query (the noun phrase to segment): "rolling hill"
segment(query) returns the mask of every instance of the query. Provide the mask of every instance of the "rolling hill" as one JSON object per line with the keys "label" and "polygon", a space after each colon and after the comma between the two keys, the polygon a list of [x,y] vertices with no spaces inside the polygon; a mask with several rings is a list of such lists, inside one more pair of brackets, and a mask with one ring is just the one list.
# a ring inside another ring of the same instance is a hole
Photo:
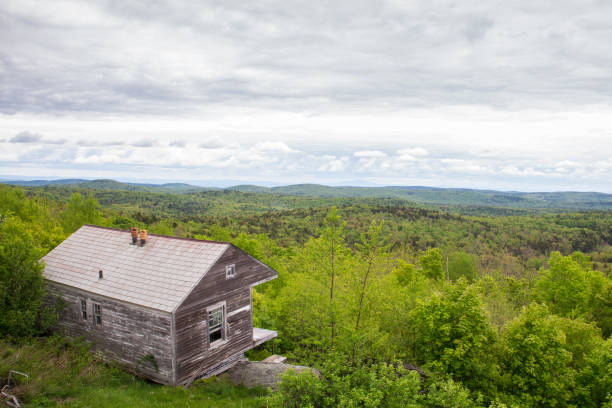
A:
{"label": "rolling hill", "polygon": [[[254,185],[239,185],[226,188],[225,190],[247,193],[329,198],[390,198],[404,200],[420,204],[447,206],[474,206],[525,209],[608,210],[612,210],[612,194],[593,192],[525,192],[485,190],[454,188],[441,188],[421,186],[398,186],[376,187],[329,186],[316,184],[297,184],[277,187],[266,187]],[[223,190],[218,188],[196,186],[183,183],[152,184],[119,182],[111,179],[88,180],[76,179],[57,180],[6,181],[2,183],[32,187],[72,187],[97,190],[115,190],[183,194],[197,193]]]}

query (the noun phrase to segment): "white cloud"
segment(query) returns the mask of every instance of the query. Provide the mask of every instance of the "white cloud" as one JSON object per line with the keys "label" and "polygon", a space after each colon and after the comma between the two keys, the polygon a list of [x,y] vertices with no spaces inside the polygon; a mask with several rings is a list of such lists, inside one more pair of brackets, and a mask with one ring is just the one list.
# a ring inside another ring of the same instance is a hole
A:
{"label": "white cloud", "polygon": [[299,183],[303,177],[325,182],[332,173],[336,179],[429,180],[440,185],[471,183],[498,189],[518,178],[525,188],[561,189],[578,184],[586,189],[607,186],[612,175],[612,94],[610,88],[612,56],[606,48],[612,37],[608,21],[612,5],[596,0],[551,5],[524,0],[496,3],[468,1],[455,8],[443,3],[377,2],[354,3],[331,2],[321,9],[311,3],[221,4],[160,0],[153,6],[145,2],[40,2],[25,0],[0,3],[0,75],[7,78],[0,90],[0,170],[20,168],[25,172],[38,168],[41,174],[122,174],[198,177],[246,177]]}
{"label": "white cloud", "polygon": [[501,171],[502,174],[513,176],[525,177],[542,176],[548,175],[543,171],[537,170],[532,167],[522,168],[518,168],[514,166],[507,166],[509,167],[504,167]]}
{"label": "white cloud", "polygon": [[397,150],[400,157],[408,160],[412,160],[415,158],[413,157],[418,157],[427,156],[429,153],[426,149],[419,147],[415,148],[413,148],[403,149]]}
{"label": "white cloud", "polygon": [[339,172],[345,169],[348,162],[349,158],[345,156],[338,158],[332,155],[326,155],[322,158],[327,161],[327,162],[322,165],[318,167],[317,171],[322,172]]}
{"label": "white cloud", "polygon": [[479,173],[484,173],[490,171],[487,167],[479,164],[471,160],[459,159],[454,159],[446,158],[439,161],[442,163],[449,169],[453,171],[460,172],[465,172],[472,173],[470,172]]}
{"label": "white cloud", "polygon": [[40,142],[42,138],[42,136],[36,133],[25,131],[17,134],[13,137],[9,139],[10,144],[11,143],[33,143]]}
{"label": "white cloud", "polygon": [[155,141],[151,139],[142,139],[140,140],[131,142],[130,145],[136,147],[142,147],[146,148],[153,147],[155,143]]}
{"label": "white cloud", "polygon": [[371,150],[369,151],[358,151],[354,153],[355,158],[356,157],[363,158],[380,158],[388,156],[383,152],[376,150]]}
{"label": "white cloud", "polygon": [[279,141],[267,141],[256,144],[254,149],[260,151],[274,152],[287,153],[297,153],[298,151],[289,147],[286,143]]}

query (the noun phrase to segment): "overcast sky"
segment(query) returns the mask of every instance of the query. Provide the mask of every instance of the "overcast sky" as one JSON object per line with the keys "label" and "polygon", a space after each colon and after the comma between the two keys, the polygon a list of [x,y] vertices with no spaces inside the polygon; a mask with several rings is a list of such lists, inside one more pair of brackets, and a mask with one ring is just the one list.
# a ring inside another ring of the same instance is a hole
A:
{"label": "overcast sky", "polygon": [[50,1],[6,0],[0,2],[0,176],[186,181],[199,184],[275,183],[280,184],[311,182],[326,184],[421,185],[533,191],[574,190],[612,191],[612,2],[607,0],[417,1],[228,1],[220,2],[166,1]]}

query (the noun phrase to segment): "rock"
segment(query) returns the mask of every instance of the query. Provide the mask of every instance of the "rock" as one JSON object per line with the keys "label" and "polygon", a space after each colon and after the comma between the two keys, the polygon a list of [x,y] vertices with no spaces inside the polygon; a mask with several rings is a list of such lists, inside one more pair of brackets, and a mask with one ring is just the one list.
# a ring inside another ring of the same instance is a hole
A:
{"label": "rock", "polygon": [[243,385],[247,387],[253,387],[257,386],[268,387],[276,392],[282,374],[291,368],[297,373],[304,371],[312,371],[317,377],[321,375],[319,371],[310,367],[294,365],[283,363],[267,362],[263,361],[259,362],[251,362],[247,360],[241,360],[231,368],[224,372],[221,376],[228,379],[233,383],[237,385]]}
{"label": "rock", "polygon": [[284,363],[288,360],[287,359],[286,357],[274,354],[261,361],[263,363]]}

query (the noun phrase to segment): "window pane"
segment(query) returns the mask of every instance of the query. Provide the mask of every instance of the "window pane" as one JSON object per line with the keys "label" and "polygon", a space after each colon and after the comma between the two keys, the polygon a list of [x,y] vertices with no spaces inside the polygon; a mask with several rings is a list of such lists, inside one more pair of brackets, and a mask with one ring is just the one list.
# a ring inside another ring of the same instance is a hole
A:
{"label": "window pane", "polygon": [[235,265],[230,265],[226,266],[226,278],[230,278],[235,276]]}
{"label": "window pane", "polygon": [[224,306],[222,306],[208,311],[208,325],[209,343],[213,343],[215,341],[223,339],[224,312]]}
{"label": "window pane", "polygon": [[212,343],[215,341],[219,340],[223,337],[221,335],[222,333],[220,329],[210,333],[210,335],[209,342]]}
{"label": "window pane", "polygon": [[101,325],[101,306],[98,304],[94,304],[94,320],[95,324],[100,325]]}

